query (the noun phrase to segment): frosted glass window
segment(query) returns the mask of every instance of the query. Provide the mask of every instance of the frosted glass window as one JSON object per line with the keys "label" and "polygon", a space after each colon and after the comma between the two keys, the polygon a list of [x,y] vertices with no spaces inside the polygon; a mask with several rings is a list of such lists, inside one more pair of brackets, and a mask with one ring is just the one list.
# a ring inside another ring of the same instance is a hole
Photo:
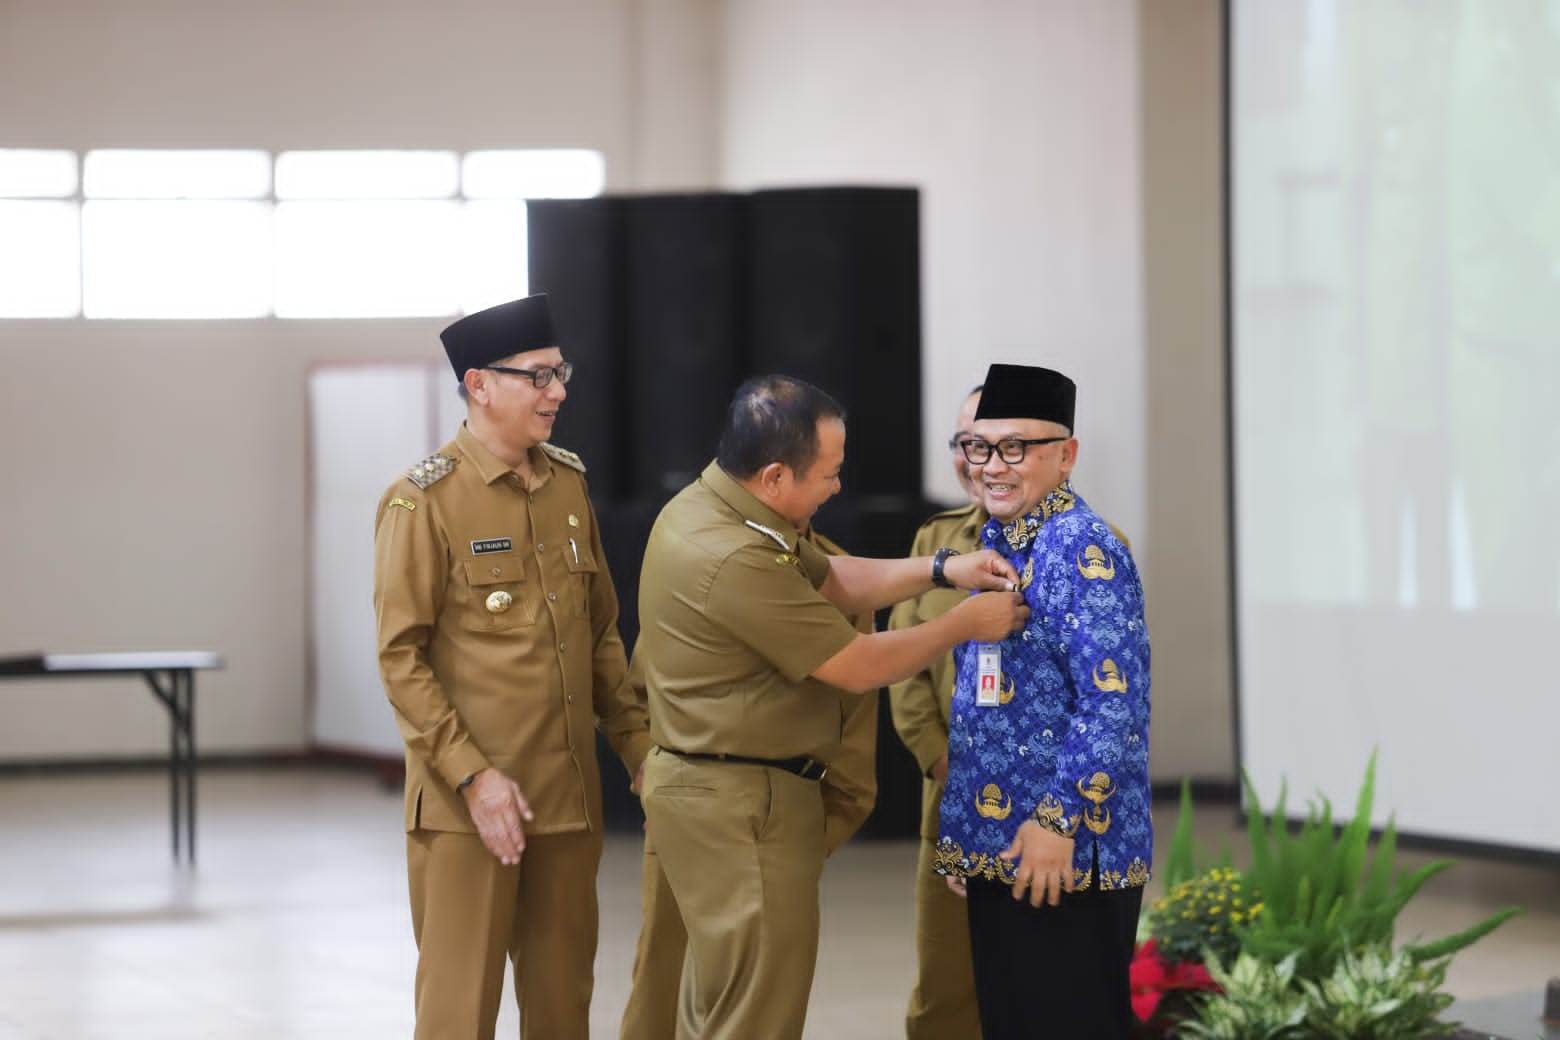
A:
{"label": "frosted glass window", "polygon": [[277,204],[276,272],[275,310],[278,317],[402,317],[458,314],[461,293],[458,254],[461,203],[450,201],[365,201],[361,202],[283,202]]}
{"label": "frosted glass window", "polygon": [[459,189],[459,162],[455,153],[443,151],[358,151],[297,151],[280,153],[276,161],[276,194],[279,199],[443,199],[455,195]]}
{"label": "frosted glass window", "polygon": [[84,262],[83,310],[87,318],[239,318],[265,316],[270,310],[271,206],[263,202],[90,201],[85,204],[82,231]]}
{"label": "frosted glass window", "polygon": [[463,207],[458,248],[461,308],[465,314],[529,294],[528,273],[527,214],[525,203],[520,201],[481,201],[468,203]]}
{"label": "frosted glass window", "polygon": [[0,317],[74,317],[80,310],[79,236],[79,208],[75,202],[53,201],[31,202],[0,200],[0,275]]}
{"label": "frosted glass window", "polygon": [[268,152],[256,150],[129,150],[113,149],[88,152],[85,159],[84,192],[88,198],[137,199],[244,199],[268,197],[271,184],[271,160]]}
{"label": "frosted glass window", "polygon": [[76,154],[70,151],[17,149],[0,149],[0,197],[41,197],[68,198],[75,194],[78,183]]}
{"label": "frosted glass window", "polygon": [[595,150],[494,150],[469,152],[464,158],[462,175],[464,193],[469,198],[584,198],[599,195],[605,186],[605,168],[603,155]]}

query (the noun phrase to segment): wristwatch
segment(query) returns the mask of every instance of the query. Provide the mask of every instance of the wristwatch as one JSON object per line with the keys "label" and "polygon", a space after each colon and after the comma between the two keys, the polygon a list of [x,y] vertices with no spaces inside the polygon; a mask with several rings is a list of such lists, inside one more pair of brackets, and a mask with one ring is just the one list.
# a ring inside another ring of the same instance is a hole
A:
{"label": "wristwatch", "polygon": [[455,790],[458,793],[463,793],[465,789],[473,783],[476,773],[469,774],[456,785]]}
{"label": "wristwatch", "polygon": [[954,588],[953,583],[948,580],[944,573],[945,564],[950,557],[959,555],[959,551],[946,547],[936,549],[933,557],[932,572],[932,582],[934,586],[941,588]]}

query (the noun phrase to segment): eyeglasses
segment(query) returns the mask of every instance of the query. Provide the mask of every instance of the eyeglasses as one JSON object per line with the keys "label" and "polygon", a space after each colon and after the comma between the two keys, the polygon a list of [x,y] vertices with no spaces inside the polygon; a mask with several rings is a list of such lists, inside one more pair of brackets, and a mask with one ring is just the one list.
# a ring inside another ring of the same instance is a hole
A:
{"label": "eyeglasses", "polygon": [[573,367],[572,363],[565,361],[556,366],[540,366],[534,369],[525,369],[494,365],[483,366],[487,370],[507,374],[524,376],[530,379],[536,389],[546,388],[552,381],[555,375],[561,384],[567,384],[572,377]]}
{"label": "eyeglasses", "polygon": [[965,458],[973,465],[981,465],[989,462],[994,448],[1004,463],[1015,465],[1023,461],[1029,445],[1044,445],[1066,441],[1071,438],[1064,436],[1030,439],[1014,437],[1003,438],[994,444],[976,437],[957,442]]}

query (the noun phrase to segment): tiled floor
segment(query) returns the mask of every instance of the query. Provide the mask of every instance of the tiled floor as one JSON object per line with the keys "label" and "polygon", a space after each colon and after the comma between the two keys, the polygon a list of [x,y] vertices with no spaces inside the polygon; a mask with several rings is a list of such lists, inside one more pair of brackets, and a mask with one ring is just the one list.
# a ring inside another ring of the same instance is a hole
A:
{"label": "tiled floor", "polygon": [[[201,775],[200,864],[194,872],[171,865],[165,776],[151,771],[0,777],[0,1040],[381,1038],[410,1036],[413,951],[406,905],[399,797],[368,775],[334,768],[211,769]],[[823,895],[824,931],[807,1035],[812,1040],[888,1040],[902,1035],[902,1013],[913,964],[910,893],[915,849],[907,842],[855,842],[843,849],[828,866]],[[1452,966],[1451,989],[1465,999],[1537,991],[1560,970],[1560,872],[1547,868],[1465,860],[1430,886],[1402,917],[1405,934],[1444,935],[1509,902],[1529,911],[1465,954]],[[615,1038],[638,927],[638,840],[632,835],[610,836],[600,878],[603,923],[593,1013],[593,1036]],[[1201,810],[1198,831],[1215,846],[1233,823],[1229,809]],[[516,1036],[516,1010],[506,1002],[499,1035]],[[1164,811],[1159,828],[1167,838],[1173,814]]]}

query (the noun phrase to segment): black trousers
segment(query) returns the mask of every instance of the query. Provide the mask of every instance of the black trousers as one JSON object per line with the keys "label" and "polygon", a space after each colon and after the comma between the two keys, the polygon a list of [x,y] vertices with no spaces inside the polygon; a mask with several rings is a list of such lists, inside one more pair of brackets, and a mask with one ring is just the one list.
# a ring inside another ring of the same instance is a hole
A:
{"label": "black trousers", "polygon": [[1132,1028],[1130,970],[1142,897],[1142,888],[1102,891],[1095,887],[1061,895],[1058,906],[1034,906],[1012,899],[1012,887],[1001,882],[972,879],[968,882],[968,911],[977,996],[983,1036],[1017,1040],[1127,1040]]}

